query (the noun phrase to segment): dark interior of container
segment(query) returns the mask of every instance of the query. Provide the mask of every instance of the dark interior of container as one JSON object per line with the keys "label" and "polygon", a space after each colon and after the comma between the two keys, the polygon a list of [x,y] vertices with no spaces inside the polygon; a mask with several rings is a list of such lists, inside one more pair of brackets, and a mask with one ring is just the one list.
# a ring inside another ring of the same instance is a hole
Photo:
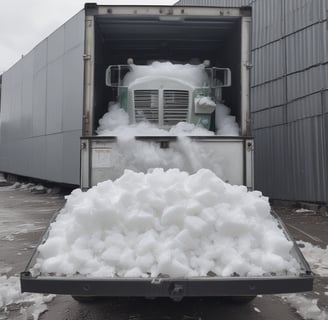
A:
{"label": "dark interior of container", "polygon": [[207,59],[211,61],[211,66],[231,68],[232,73],[232,87],[223,89],[223,99],[226,105],[232,109],[232,114],[236,116],[238,122],[240,122],[240,95],[241,89],[240,80],[241,56],[240,19],[235,17],[212,17],[202,18],[189,16],[181,18],[176,16],[164,17],[155,16],[139,17],[135,16],[123,17],[101,15],[95,17],[95,72],[94,95],[94,129],[98,128],[98,121],[107,111],[109,101],[116,101],[116,90],[105,85],[105,70],[109,65],[126,64],[128,58],[133,58],[135,64],[147,64],[155,60],[168,61],[179,63],[200,63]]}

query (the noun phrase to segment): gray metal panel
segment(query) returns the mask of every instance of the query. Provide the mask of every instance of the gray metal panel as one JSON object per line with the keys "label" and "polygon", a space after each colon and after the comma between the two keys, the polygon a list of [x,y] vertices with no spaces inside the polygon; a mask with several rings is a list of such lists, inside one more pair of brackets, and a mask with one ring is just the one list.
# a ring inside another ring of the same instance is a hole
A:
{"label": "gray metal panel", "polygon": [[23,62],[23,67],[22,90],[22,99],[21,122],[21,137],[31,137],[33,134],[33,115],[32,117],[33,111],[33,66],[34,56],[33,51],[24,57]]}
{"label": "gray metal panel", "polygon": [[61,132],[63,128],[63,118],[62,113],[63,106],[64,76],[64,72],[63,57],[61,56],[48,64],[47,79],[47,86],[46,109],[46,134],[51,134]]}
{"label": "gray metal panel", "polygon": [[[325,113],[328,113],[328,90],[326,90],[322,92],[323,109],[324,114]],[[328,141],[328,138],[327,139]]]}
{"label": "gray metal panel", "polygon": [[33,136],[40,136],[45,134],[46,130],[46,101],[47,79],[47,68],[43,68],[34,76],[33,87]]}
{"label": "gray metal panel", "polygon": [[76,184],[80,184],[80,138],[82,134],[82,130],[78,130],[76,131],[69,131],[63,133],[63,174],[65,178],[65,183]]}
{"label": "gray metal panel", "polygon": [[[326,18],[326,21],[322,23],[323,33],[324,52],[324,62],[328,62],[328,20],[327,20],[328,18]],[[328,14],[328,4],[327,6],[327,16]]]}
{"label": "gray metal panel", "polygon": [[265,128],[254,131],[255,145],[255,164],[256,168],[255,173],[255,189],[259,189],[266,195],[268,195],[273,198],[284,199],[285,193],[283,189],[286,184],[288,175],[284,174],[284,169],[286,166],[286,159],[285,152],[282,151],[286,141],[286,135],[287,129],[285,125],[271,128]]}
{"label": "gray metal panel", "polygon": [[287,72],[289,73],[305,69],[309,67],[319,63],[323,61],[324,57],[323,58],[324,52],[323,33],[322,24],[316,24],[291,35],[286,38],[287,68]]}
{"label": "gray metal panel", "polygon": [[295,101],[287,105],[287,121],[290,122],[307,118],[320,115],[322,114],[322,97],[321,92],[317,93]]}
{"label": "gray metal panel", "polygon": [[322,88],[324,89],[328,89],[328,63],[327,63],[323,65],[322,66]]}
{"label": "gray metal panel", "polygon": [[[3,76],[3,94],[1,104],[0,149],[0,170],[26,176],[66,183],[78,184],[79,160],[79,137],[82,133],[83,87],[84,16],[84,12],[82,11],[43,41],[11,68]],[[64,137],[68,142],[64,144],[63,122],[64,118],[67,132]],[[66,115],[61,111],[67,106]],[[64,161],[68,168],[62,168]],[[75,166],[69,161],[75,161]],[[75,145],[71,142],[73,138]]]}
{"label": "gray metal panel", "polygon": [[288,134],[291,148],[289,152],[290,161],[288,165],[289,175],[291,178],[290,189],[287,198],[294,200],[312,201],[321,202],[327,202],[327,182],[325,178],[326,163],[326,159],[324,151],[323,130],[323,124],[322,117],[320,116],[293,122],[288,125],[289,130]]}
{"label": "gray metal panel", "polygon": [[40,137],[35,137],[30,140],[30,146],[32,151],[31,154],[31,176],[36,178],[45,179],[46,179],[46,136],[38,136]]}
{"label": "gray metal panel", "polygon": [[65,30],[64,26],[62,26],[59,28],[53,33],[48,37],[47,41],[48,45],[47,56],[47,63],[50,63],[54,61],[63,56],[65,48]]}
{"label": "gray metal panel", "polygon": [[289,0],[285,2],[286,22],[286,32],[291,33],[322,20],[324,18],[325,10],[325,0]]}
{"label": "gray metal panel", "polygon": [[47,63],[47,38],[40,43],[32,50],[34,57],[34,74],[36,74],[42,69],[46,67]]}
{"label": "gray metal panel", "polygon": [[283,34],[283,7],[282,0],[262,0],[253,2],[253,8],[252,12],[253,20],[253,49],[263,45],[281,38]]}
{"label": "gray metal panel", "polygon": [[13,78],[11,90],[11,96],[10,113],[9,122],[10,124],[8,133],[12,140],[18,140],[20,136],[21,120],[21,116],[22,102],[21,98],[22,86],[22,59],[19,62],[15,64],[12,71],[13,73]]}
{"label": "gray metal panel", "polygon": [[253,111],[258,111],[264,109],[281,105],[285,103],[285,79],[281,78],[282,79],[275,80],[271,82],[265,83],[252,88],[251,100],[252,98],[251,109]]}
{"label": "gray metal panel", "polygon": [[253,0],[181,0],[176,3],[175,2],[175,6],[195,6],[214,7],[234,7],[247,6]]}
{"label": "gray metal panel", "polygon": [[278,107],[267,109],[254,113],[253,112],[254,129],[260,129],[283,124],[284,122],[285,107],[283,106],[279,106],[281,107]]}
{"label": "gray metal panel", "polygon": [[287,125],[265,128],[254,131],[256,147],[255,152],[255,160],[257,173],[255,177],[255,188],[259,188],[264,194],[268,195],[273,199],[282,199],[295,201],[304,200],[302,201],[327,202],[327,181],[325,175],[325,160],[328,157],[324,154],[323,141],[323,134],[322,121],[321,117],[311,118],[293,122]]}
{"label": "gray metal panel", "polygon": [[[64,83],[63,116],[63,131],[80,130],[82,129],[83,103],[83,81],[84,69],[82,56],[84,51],[84,44],[79,44],[81,45],[65,53],[64,60],[64,68],[65,72]],[[66,72],[68,70],[71,72]]]}
{"label": "gray metal panel", "polygon": [[65,29],[65,52],[67,52],[73,48],[74,48],[81,45],[81,43],[84,43],[84,39],[85,27],[84,29],[85,21],[85,14],[84,10],[82,10],[65,23],[64,27]]}
{"label": "gray metal panel", "polygon": [[288,101],[294,100],[294,99],[308,95],[320,91],[322,88],[321,65],[314,67],[304,71],[287,76],[288,92]]}
{"label": "gray metal panel", "polygon": [[252,72],[251,77],[252,81],[251,85],[253,86],[259,84],[278,78],[284,75],[284,64],[281,62],[284,61],[284,47],[281,41],[277,41],[279,42],[274,42],[253,51],[253,55],[252,59],[255,67],[252,68]]}
{"label": "gray metal panel", "polygon": [[46,154],[45,178],[50,181],[61,182],[63,181],[63,175],[62,177],[63,169],[63,132],[58,134],[48,135],[45,137],[46,145],[46,151],[45,156]]}

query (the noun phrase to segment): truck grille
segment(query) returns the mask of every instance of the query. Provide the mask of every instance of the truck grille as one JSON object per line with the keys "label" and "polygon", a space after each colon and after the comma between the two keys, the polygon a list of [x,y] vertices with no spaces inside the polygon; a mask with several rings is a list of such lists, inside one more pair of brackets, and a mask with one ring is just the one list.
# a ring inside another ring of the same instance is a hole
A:
{"label": "truck grille", "polygon": [[164,104],[163,125],[174,125],[182,121],[187,121],[188,116],[189,102],[189,92],[182,90],[164,90],[164,94],[163,99]]}
{"label": "truck grille", "polygon": [[[182,121],[187,121],[188,117],[189,103],[189,92],[184,90],[163,90],[163,108],[159,108],[159,90],[135,90],[134,93],[135,115],[135,122],[147,121],[161,125],[171,126],[176,124]],[[159,114],[159,109],[163,109],[163,114]]]}
{"label": "truck grille", "polygon": [[159,103],[158,90],[134,90],[135,112],[135,121],[138,122],[144,121],[146,120],[153,123],[158,123],[159,117]]}

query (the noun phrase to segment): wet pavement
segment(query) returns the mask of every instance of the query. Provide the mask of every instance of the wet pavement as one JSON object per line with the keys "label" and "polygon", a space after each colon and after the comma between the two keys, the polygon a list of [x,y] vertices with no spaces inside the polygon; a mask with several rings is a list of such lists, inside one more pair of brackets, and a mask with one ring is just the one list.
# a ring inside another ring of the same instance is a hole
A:
{"label": "wet pavement", "polygon": [[[58,296],[47,305],[49,310],[41,315],[39,319],[48,320],[90,320],[103,319],[119,320],[123,319],[130,320],[168,320],[239,319],[282,319],[287,320],[302,319],[288,302],[277,296],[260,296],[248,304],[237,304],[219,298],[203,299],[184,299],[179,303],[166,299],[147,300],[143,299],[99,299],[90,303],[80,303],[68,296]],[[7,187],[0,187],[0,273],[9,276],[16,275],[24,269],[35,248],[53,216],[64,205],[64,194],[36,194],[29,191],[13,190]],[[296,240],[302,240],[324,248],[328,245],[328,214],[324,212],[305,212],[297,213],[294,208],[276,207],[276,211],[286,224],[290,232]],[[328,297],[325,293],[328,289],[328,278],[316,277],[314,291],[305,295],[310,299],[319,299],[318,303],[321,309],[328,311]],[[20,313],[20,304],[8,308],[12,311],[6,313],[0,310],[0,319],[25,319]]]}

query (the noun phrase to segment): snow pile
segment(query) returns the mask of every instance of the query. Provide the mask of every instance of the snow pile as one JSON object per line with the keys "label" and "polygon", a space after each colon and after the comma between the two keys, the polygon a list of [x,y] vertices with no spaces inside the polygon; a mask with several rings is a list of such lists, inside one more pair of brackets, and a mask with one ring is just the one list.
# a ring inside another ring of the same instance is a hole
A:
{"label": "snow pile", "polygon": [[5,178],[3,173],[0,173],[0,183],[5,182],[7,182],[6,178]]}
{"label": "snow pile", "polygon": [[180,80],[189,84],[195,87],[203,87],[209,85],[209,79],[203,64],[196,65],[184,64],[173,64],[170,62],[162,62],[156,61],[149,65],[130,65],[131,70],[127,73],[123,80],[123,86],[128,86],[137,83],[141,79],[150,78],[167,77]]}
{"label": "snow pile", "polygon": [[211,274],[221,276],[257,276],[275,274],[298,274],[300,270],[297,262],[290,254],[293,243],[287,240],[270,213],[270,206],[267,198],[263,197],[260,192],[248,192],[245,186],[233,186],[225,183],[209,170],[203,169],[192,175],[175,169],[167,170],[156,169],[146,174],[126,170],[123,176],[115,181],[104,181],[86,192],[76,189],[67,198],[67,203],[51,227],[47,241],[38,248],[39,256],[33,272],[51,273],[72,275],[77,273],[92,276],[155,277],[161,275],[168,275],[172,277],[204,276]]}
{"label": "snow pile", "polygon": [[299,241],[297,242],[305,258],[310,265],[312,271],[316,274],[323,277],[328,277],[328,247],[327,245],[325,249],[323,249],[317,246],[314,246],[310,243],[308,243],[303,241]]}
{"label": "snow pile", "polygon": [[285,295],[281,297],[290,304],[303,319],[308,320],[328,320],[328,314],[324,311],[319,308],[317,304],[318,300],[319,299],[310,299],[303,296],[299,294],[288,294],[290,295]]}
{"label": "snow pile", "polygon": [[0,276],[0,310],[4,310],[4,313],[8,313],[7,308],[9,305],[16,304],[23,304],[20,312],[24,317],[26,319],[30,319],[32,316],[34,320],[39,319],[39,315],[46,311],[49,308],[45,305],[54,299],[55,295],[46,295],[25,293],[21,293],[19,277],[14,277]]}

